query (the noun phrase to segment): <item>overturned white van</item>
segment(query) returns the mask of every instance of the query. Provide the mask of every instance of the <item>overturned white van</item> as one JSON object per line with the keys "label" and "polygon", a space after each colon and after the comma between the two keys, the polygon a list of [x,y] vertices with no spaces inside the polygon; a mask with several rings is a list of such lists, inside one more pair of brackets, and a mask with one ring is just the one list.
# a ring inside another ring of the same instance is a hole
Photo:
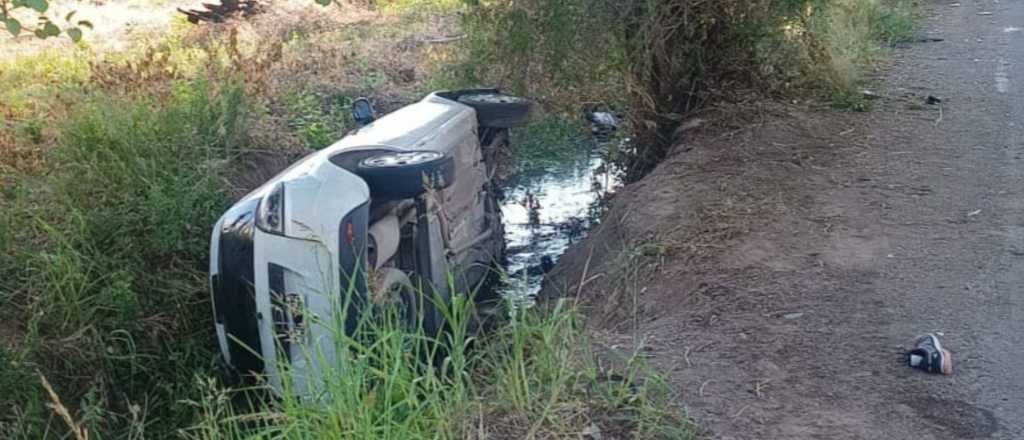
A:
{"label": "overturned white van", "polygon": [[491,90],[438,92],[375,121],[365,99],[354,103],[354,117],[364,125],[329,147],[308,155],[236,203],[216,224],[211,237],[210,278],[217,338],[223,358],[238,374],[263,376],[279,392],[283,386],[279,361],[288,361],[290,380],[299,393],[310,389],[321,368],[333,368],[336,325],[350,331],[362,307],[380,300],[400,302],[408,320],[418,320],[429,331],[438,331],[443,323],[434,303],[422,299],[421,291],[446,301],[454,289],[470,291],[486,277],[503,253],[503,230],[493,182],[495,152],[507,144],[508,128],[524,123],[529,111],[529,102]]}

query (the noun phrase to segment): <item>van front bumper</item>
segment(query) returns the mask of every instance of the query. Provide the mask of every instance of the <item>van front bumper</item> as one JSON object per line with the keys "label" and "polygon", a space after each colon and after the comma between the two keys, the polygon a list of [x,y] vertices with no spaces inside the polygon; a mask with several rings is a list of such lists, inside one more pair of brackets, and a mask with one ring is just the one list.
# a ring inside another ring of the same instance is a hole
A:
{"label": "van front bumper", "polygon": [[264,232],[255,226],[255,212],[259,201],[243,201],[227,212],[218,223],[211,239],[211,287],[217,336],[222,354],[229,365],[245,376],[263,376],[274,389],[280,392],[287,388],[293,393],[310,394],[322,380],[323,369],[335,365],[336,344],[342,333],[352,334],[366,298],[365,261],[366,239],[369,203],[352,210],[337,223],[337,234],[330,234],[335,240],[311,240],[291,238]]}

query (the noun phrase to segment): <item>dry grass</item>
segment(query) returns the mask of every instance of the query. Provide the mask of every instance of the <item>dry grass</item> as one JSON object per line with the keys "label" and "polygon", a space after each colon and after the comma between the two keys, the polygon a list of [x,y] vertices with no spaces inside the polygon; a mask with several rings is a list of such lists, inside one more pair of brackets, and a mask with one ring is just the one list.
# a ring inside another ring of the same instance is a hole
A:
{"label": "dry grass", "polygon": [[[130,2],[114,2],[94,7],[97,16],[118,18],[96,21],[97,32],[87,36],[88,44],[78,49],[66,41],[7,38],[0,60],[0,83],[11,87],[0,92],[0,114],[5,122],[0,125],[0,167],[22,171],[43,172],[43,155],[57,140],[58,128],[78,99],[97,92],[165,99],[178,82],[199,76],[218,78],[229,76],[242,77],[255,116],[246,133],[245,153],[252,153],[242,168],[264,176],[278,170],[290,159],[302,154],[309,147],[320,147],[351,129],[346,103],[357,96],[369,96],[383,113],[411,102],[436,85],[436,79],[456,47],[445,38],[460,34],[457,16],[441,8],[409,13],[398,5],[382,12],[344,4],[324,8],[296,0],[280,0],[269,3],[262,13],[251,18],[220,24],[189,25],[169,9],[145,10]],[[241,177],[231,185],[241,189],[253,187],[252,179]],[[133,21],[130,32],[123,25],[123,20]],[[67,84],[78,84],[74,90],[67,90]]]}
{"label": "dry grass", "polygon": [[76,440],[89,440],[88,429],[80,423],[75,421],[70,412],[61,401],[58,395],[44,375],[40,373],[38,375],[42,385],[46,391],[51,401],[48,405],[64,422]]}
{"label": "dry grass", "polygon": [[752,89],[769,96],[811,96],[833,100],[838,107],[866,109],[857,90],[885,45],[912,35],[912,0],[842,0],[828,1],[728,0],[613,1],[597,0],[514,0],[489,3],[469,14],[471,41],[469,48],[480,63],[469,67],[473,75],[495,80],[544,99],[548,97],[575,112],[567,103],[598,100],[628,108],[627,118],[638,147],[626,165],[629,180],[638,179],[664,158],[674,139],[673,133],[686,116],[709,103],[734,100]]}
{"label": "dry grass", "polygon": [[[191,376],[210,374],[210,320],[201,262],[210,225],[231,197],[240,197],[319,143],[338,139],[350,128],[345,100],[366,94],[384,111],[419,98],[435,73],[429,59],[449,45],[421,42],[451,35],[455,19],[438,10],[415,15],[373,12],[349,6],[324,8],[306,2],[282,1],[250,20],[194,27],[172,17],[146,32],[106,33],[101,22],[85,48],[54,40],[42,42],[5,39],[0,65],[0,203],[0,302],[5,310],[0,352],[0,436],[39,438],[43,433],[78,432],[45,406],[47,393],[33,372],[38,368],[61,393],[63,411],[95,436],[164,437],[194,415],[177,403],[192,392]],[[120,2],[103,11],[134,13]],[[110,37],[118,43],[108,45],[93,39]]]}

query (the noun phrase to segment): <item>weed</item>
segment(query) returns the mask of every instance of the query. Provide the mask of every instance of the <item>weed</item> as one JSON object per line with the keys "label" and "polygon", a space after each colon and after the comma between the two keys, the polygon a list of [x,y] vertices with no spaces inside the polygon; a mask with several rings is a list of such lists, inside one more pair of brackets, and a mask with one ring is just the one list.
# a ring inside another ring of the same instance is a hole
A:
{"label": "weed", "polygon": [[628,103],[629,125],[637,144],[629,168],[631,178],[638,178],[662,159],[673,141],[675,129],[688,113],[735,88],[755,88],[771,93],[794,93],[812,90],[842,106],[865,108],[864,103],[853,100],[855,90],[862,85],[863,76],[884,45],[910,37],[913,31],[910,0],[736,0],[708,2],[695,0],[649,1],[572,0],[568,1],[516,0],[476,4],[466,12],[468,64],[456,68],[466,83],[492,82],[509,86],[514,90],[564,104],[598,100],[613,103]]}
{"label": "weed", "polygon": [[[494,436],[532,438],[567,438],[594,426],[636,438],[689,438],[691,434],[674,411],[665,406],[663,388],[639,362],[632,362],[622,371],[601,371],[578,323],[577,314],[564,302],[545,310],[520,311],[496,333],[479,340],[467,330],[475,302],[461,294],[442,310],[450,327],[439,339],[425,333],[421,325],[411,330],[398,319],[399,312],[391,307],[364,312],[352,337],[332,326],[338,360],[326,369],[314,393],[299,393],[285,373],[284,392],[277,398],[254,398],[252,392],[223,390],[207,379],[197,381],[204,398],[190,402],[203,416],[200,422],[184,433],[190,438],[219,439],[260,437],[307,438],[490,438]],[[304,353],[304,365],[325,362],[321,353]],[[247,392],[251,411],[231,404]]]}
{"label": "weed", "polygon": [[355,126],[351,116],[351,99],[343,96],[336,96],[325,100],[312,93],[306,92],[293,92],[286,97],[285,104],[287,109],[289,125],[302,140],[305,147],[313,149],[321,149],[335,142],[349,129]]}
{"label": "weed", "polygon": [[243,119],[239,87],[227,86],[215,100],[211,97],[212,89],[204,80],[178,84],[165,109],[153,111],[160,104],[145,100],[124,103],[100,100],[81,106],[71,120],[56,155],[64,171],[54,185],[63,203],[82,210],[83,236],[110,249],[118,255],[133,255],[144,260],[182,252],[193,257],[205,253],[206,239],[192,232],[197,225],[212,224],[219,209],[225,202],[219,191],[219,182],[215,177],[215,159],[228,156],[236,144]]}
{"label": "weed", "polygon": [[66,93],[73,89],[80,88],[89,78],[88,63],[81,51],[69,55],[56,50],[50,50],[31,55],[20,56],[9,60],[0,61],[0,108],[20,117],[45,114],[53,102],[56,94],[60,92]]}
{"label": "weed", "polygon": [[914,32],[911,2],[903,0],[888,1],[872,0],[843,0],[816,4],[811,13],[804,15],[791,31],[792,35],[783,43],[795,48],[796,58],[787,62],[797,64],[793,69],[803,71],[804,83],[825,89],[828,93],[834,106],[857,111],[867,111],[871,103],[865,102],[860,92],[864,82],[863,74],[878,58],[884,47],[911,38]]}
{"label": "weed", "polygon": [[[46,52],[0,65],[0,163],[4,168],[0,224],[0,337],[2,341],[0,384],[0,437],[60,437],[70,426],[87,426],[94,437],[164,438],[184,426],[197,426],[186,434],[207,438],[233,438],[253,435],[290,437],[332,435],[451,438],[477,435],[481,416],[489,432],[561,437],[578,434],[592,418],[599,424],[621,414],[637,433],[669,432],[674,416],[657,408],[664,402],[649,379],[643,393],[632,392],[636,381],[605,382],[571,310],[525,313],[498,334],[479,341],[480,350],[461,349],[475,338],[458,330],[444,342],[449,354],[440,365],[407,355],[442,345],[416,332],[400,332],[393,325],[374,323],[372,340],[344,339],[352,354],[330,376],[331,406],[295,398],[256,401],[258,412],[242,412],[228,403],[235,392],[222,391],[207,380],[212,374],[213,340],[204,266],[210,227],[228,203],[225,167],[251,149],[286,150],[297,136],[307,147],[325,146],[350,127],[347,97],[371,93],[392,107],[423,91],[424,84],[466,84],[469,71],[481,82],[492,77],[466,62],[455,45],[423,43],[419,38],[449,35],[454,19],[438,19],[429,12],[469,8],[459,1],[400,1],[387,3],[383,23],[325,26],[299,14],[280,24],[270,14],[252,30],[247,22],[187,31],[180,19],[166,38],[116,54]],[[594,91],[621,79],[612,67],[577,71],[577,78]],[[35,371],[43,372],[73,423],[55,419]],[[537,129],[551,142],[574,133],[554,123]],[[569,37],[572,17],[548,16]],[[469,304],[459,301],[448,313],[459,323]],[[573,55],[560,65],[565,72],[585,54]],[[262,109],[258,127],[250,117],[253,107]],[[435,73],[457,63],[456,75]],[[637,365],[626,377],[648,375]],[[492,373],[499,371],[517,374],[507,380]],[[288,136],[259,135],[278,129]],[[396,74],[413,68],[414,76]],[[569,409],[574,417],[559,419]]]}
{"label": "weed", "polygon": [[871,101],[864,97],[862,92],[855,89],[840,88],[835,90],[831,94],[831,105],[835,108],[841,110],[845,110],[861,112],[866,112],[871,110]]}
{"label": "weed", "polygon": [[[42,369],[57,388],[67,390],[63,403],[79,411],[96,432],[113,434],[130,430],[142,411],[160,413],[145,423],[159,432],[161,425],[179,426],[190,417],[168,409],[177,399],[191,392],[175,377],[208,369],[209,350],[200,341],[166,344],[181,335],[207,332],[207,309],[197,298],[205,297],[203,276],[195,269],[206,253],[208,230],[227,203],[218,174],[220,161],[234,154],[246,116],[240,86],[227,79],[215,87],[201,79],[175,84],[166,100],[95,96],[71,108],[59,145],[50,154],[54,170],[41,182],[47,190],[18,195],[18,204],[37,206],[32,224],[21,224],[21,233],[43,238],[27,250],[7,241],[4,269],[13,275],[16,283],[4,286],[7,314],[18,311],[25,330],[20,344],[26,347],[25,363]],[[17,430],[39,434],[49,428],[39,412],[17,419]],[[4,395],[27,408],[26,394]]]}
{"label": "weed", "polygon": [[465,0],[386,0],[378,2],[378,6],[383,12],[391,14],[424,13],[444,13],[458,10],[465,5]]}

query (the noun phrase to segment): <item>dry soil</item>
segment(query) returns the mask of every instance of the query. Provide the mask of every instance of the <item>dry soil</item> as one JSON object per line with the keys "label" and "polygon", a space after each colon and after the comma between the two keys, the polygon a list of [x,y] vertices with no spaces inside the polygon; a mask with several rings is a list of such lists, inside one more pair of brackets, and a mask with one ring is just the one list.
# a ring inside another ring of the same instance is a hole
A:
{"label": "dry soil", "polygon": [[[678,401],[709,437],[728,439],[917,439],[1024,438],[1024,282],[1024,31],[1024,1],[944,2],[924,2],[923,30],[941,42],[915,43],[896,48],[892,64],[879,74],[873,112],[853,114],[810,105],[750,104],[733,113],[745,116],[742,124],[709,123],[694,132],[649,177],[622,190],[602,226],[563,258],[546,288],[580,295],[607,350],[625,355],[636,349],[667,376]],[[906,367],[902,355],[918,335],[941,331],[957,362],[954,376],[933,376]],[[943,99],[939,106],[925,103],[929,94]]]}

